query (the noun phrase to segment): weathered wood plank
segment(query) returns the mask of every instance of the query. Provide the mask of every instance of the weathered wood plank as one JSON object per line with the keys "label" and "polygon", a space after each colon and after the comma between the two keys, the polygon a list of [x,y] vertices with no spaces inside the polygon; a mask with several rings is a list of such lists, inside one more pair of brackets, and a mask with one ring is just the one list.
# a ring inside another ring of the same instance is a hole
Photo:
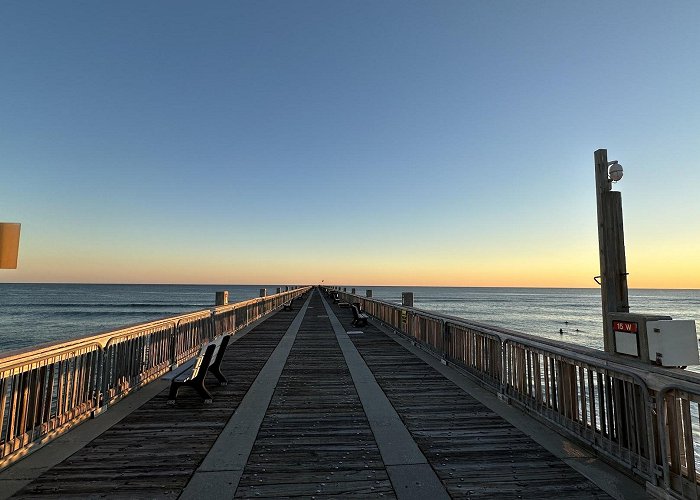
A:
{"label": "weathered wood plank", "polygon": [[[284,497],[295,496],[310,497],[324,495],[342,497],[395,496],[355,388],[327,316],[307,314],[300,328],[294,345],[281,376],[237,490],[236,497]],[[312,308],[322,309],[322,302],[316,295],[310,304]]]}
{"label": "weathered wood plank", "polygon": [[[477,401],[421,360],[370,325],[362,329],[364,334],[351,336],[352,341],[373,373],[376,379],[452,497],[487,498],[529,498],[564,497],[609,498],[602,490],[555,457],[527,436]],[[343,323],[349,325],[352,318],[348,312],[335,306],[333,310]]]}

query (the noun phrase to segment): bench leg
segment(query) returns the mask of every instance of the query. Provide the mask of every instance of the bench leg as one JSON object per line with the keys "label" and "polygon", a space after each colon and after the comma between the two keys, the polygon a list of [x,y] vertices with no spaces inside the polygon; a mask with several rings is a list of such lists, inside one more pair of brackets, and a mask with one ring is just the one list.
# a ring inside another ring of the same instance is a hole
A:
{"label": "bench leg", "polygon": [[223,386],[227,385],[227,380],[221,371],[220,368],[226,349],[230,340],[230,335],[223,338],[216,357],[214,361],[209,368],[208,371],[212,373],[218,380],[220,385]]}
{"label": "bench leg", "polygon": [[213,402],[213,398],[211,394],[204,385],[204,377],[197,380],[192,380],[185,382],[172,382],[171,384],[167,402],[168,405],[174,405],[176,402],[177,393],[181,387],[186,386],[193,388],[202,398],[207,405]]}
{"label": "bench leg", "polygon": [[227,380],[226,378],[220,370],[220,367],[221,366],[218,365],[210,367],[209,372],[213,374],[217,379],[218,380],[220,385],[223,386],[227,385]]}
{"label": "bench leg", "polygon": [[192,386],[203,399],[205,404],[211,404],[213,401],[213,397],[209,391],[206,388],[204,384],[204,376],[203,376],[197,380],[192,380],[193,383]]}
{"label": "bench leg", "polygon": [[177,394],[179,389],[182,384],[174,381],[172,381],[170,387],[167,403],[167,404],[172,405],[174,405],[176,401]]}

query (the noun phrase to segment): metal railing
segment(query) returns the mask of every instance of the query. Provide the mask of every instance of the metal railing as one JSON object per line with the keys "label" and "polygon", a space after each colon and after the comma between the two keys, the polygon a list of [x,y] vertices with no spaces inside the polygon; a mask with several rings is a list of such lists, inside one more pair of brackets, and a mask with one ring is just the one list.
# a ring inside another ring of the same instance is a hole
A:
{"label": "metal railing", "polygon": [[311,287],[302,287],[285,292],[233,304],[171,317],[98,334],[0,354],[0,468],[5,467],[30,451],[84,420],[106,409],[120,399],[183,363],[197,354],[202,344],[224,333],[237,332],[280,307],[284,303],[305,293]]}
{"label": "metal railing", "polygon": [[627,361],[597,350],[539,338],[525,334],[347,293],[334,288],[324,288],[329,293],[337,293],[342,301],[359,304],[364,312],[466,373],[513,405],[542,420],[563,434],[597,451],[599,455],[643,479],[653,488],[660,488],[672,496],[700,498],[700,374],[648,366],[634,361]]}
{"label": "metal railing", "polygon": [[661,440],[660,445],[660,458],[663,468],[663,487],[667,490],[676,492],[687,498],[700,498],[700,484],[698,452],[698,436],[700,432],[700,392],[697,387],[686,384],[675,384],[664,387],[660,390],[657,397],[658,411],[658,434]]}

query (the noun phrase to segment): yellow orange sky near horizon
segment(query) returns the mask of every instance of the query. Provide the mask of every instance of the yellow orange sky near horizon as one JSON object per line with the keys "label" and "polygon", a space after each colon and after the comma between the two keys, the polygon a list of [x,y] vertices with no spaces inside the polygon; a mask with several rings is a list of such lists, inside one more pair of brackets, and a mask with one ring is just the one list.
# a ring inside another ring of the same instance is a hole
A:
{"label": "yellow orange sky near horizon", "polygon": [[[271,254],[214,254],[204,259],[198,259],[187,254],[157,255],[122,255],[98,251],[94,249],[47,256],[27,252],[22,256],[17,270],[2,270],[0,282],[153,283],[193,284],[314,284],[323,281],[327,284],[434,286],[595,288],[594,276],[598,274],[599,265],[595,247],[588,247],[564,251],[560,248],[535,252],[524,249],[520,252],[513,248],[460,251],[456,249],[428,254],[372,254],[372,250],[353,256],[353,251],[321,252],[288,256]],[[629,288],[664,288],[693,289],[700,288],[700,269],[692,253],[692,248],[671,248],[655,247],[628,252]]]}

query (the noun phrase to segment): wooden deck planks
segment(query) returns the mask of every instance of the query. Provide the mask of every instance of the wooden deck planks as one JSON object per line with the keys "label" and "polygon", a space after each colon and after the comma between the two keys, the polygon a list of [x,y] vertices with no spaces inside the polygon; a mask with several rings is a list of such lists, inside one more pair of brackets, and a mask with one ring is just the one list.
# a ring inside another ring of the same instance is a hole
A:
{"label": "wooden deck planks", "polygon": [[[605,492],[497,415],[377,329],[370,325],[362,329],[364,334],[350,336],[353,342],[431,465],[454,498],[544,498],[551,496],[562,498],[609,498]],[[334,311],[346,328],[351,329],[352,314],[334,305]]]}
{"label": "wooden deck planks", "polygon": [[345,362],[326,315],[322,314],[323,307],[318,295],[314,295],[269,407],[237,490],[236,497],[283,497],[292,496],[313,497],[324,496],[347,497],[394,497],[393,490]]}
{"label": "wooden deck planks", "polygon": [[68,459],[49,470],[16,494],[17,498],[54,496],[62,498],[96,496],[141,498],[164,497],[176,498],[210,448],[295,316],[296,312],[279,312],[230,345],[221,368],[230,383],[223,387],[216,385],[214,376],[207,379],[215,401],[206,406],[195,392],[187,388],[181,389],[175,406],[167,406],[167,389]]}
{"label": "wooden deck planks", "polygon": [[[346,363],[318,294],[314,294],[276,388],[235,494],[237,498],[294,497],[396,497]],[[603,491],[404,348],[370,325],[362,329],[366,333],[349,337],[452,498],[608,498]],[[103,497],[124,498],[177,497],[192,476],[295,316],[297,312],[279,312],[230,346],[222,366],[230,384],[224,388],[213,385],[214,404],[205,406],[193,391],[182,390],[175,408],[166,406],[166,390],[74,455],[47,472],[17,494],[19,498],[50,496],[65,498]],[[351,312],[334,306],[333,311],[350,330]]]}

